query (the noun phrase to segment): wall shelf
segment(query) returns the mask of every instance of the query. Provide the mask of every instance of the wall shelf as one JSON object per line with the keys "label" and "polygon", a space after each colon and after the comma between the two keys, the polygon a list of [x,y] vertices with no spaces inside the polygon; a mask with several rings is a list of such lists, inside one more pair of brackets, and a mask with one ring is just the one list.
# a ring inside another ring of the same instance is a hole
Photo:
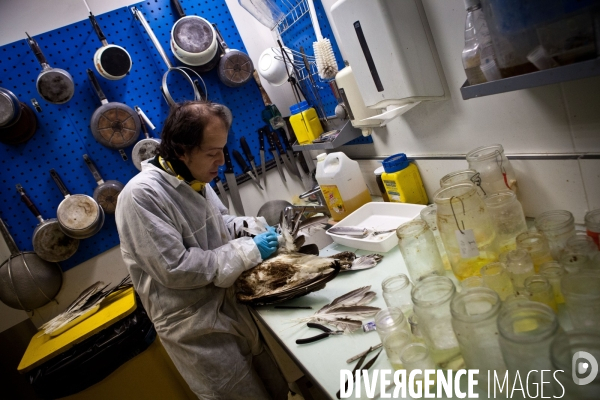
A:
{"label": "wall shelf", "polygon": [[333,129],[341,129],[341,131],[338,135],[333,141],[321,143],[317,143],[304,145],[299,145],[298,142],[294,143],[292,147],[294,151],[313,150],[323,150],[334,149],[362,136],[361,130],[353,127],[350,120],[346,120],[342,128],[337,127]]}
{"label": "wall shelf", "polygon": [[471,86],[466,80],[464,84],[460,89],[463,100],[519,90],[531,88],[586,78],[600,76],[600,57],[592,60],[586,61],[564,66],[503,79]]}

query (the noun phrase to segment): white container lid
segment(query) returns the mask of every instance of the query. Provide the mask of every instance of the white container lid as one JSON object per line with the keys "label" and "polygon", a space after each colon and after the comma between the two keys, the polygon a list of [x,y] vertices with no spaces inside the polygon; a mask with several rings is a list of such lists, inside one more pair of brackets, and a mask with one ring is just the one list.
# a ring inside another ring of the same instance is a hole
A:
{"label": "white container lid", "polygon": [[318,162],[324,161],[326,159],[327,155],[327,153],[322,153],[318,155],[317,154],[317,158],[316,156]]}

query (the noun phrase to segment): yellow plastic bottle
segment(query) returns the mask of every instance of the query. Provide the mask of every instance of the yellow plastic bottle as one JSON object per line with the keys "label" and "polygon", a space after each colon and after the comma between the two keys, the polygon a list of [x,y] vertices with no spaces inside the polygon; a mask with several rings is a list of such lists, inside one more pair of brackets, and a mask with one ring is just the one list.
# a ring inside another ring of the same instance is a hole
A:
{"label": "yellow plastic bottle", "polygon": [[417,166],[409,161],[404,153],[399,153],[385,159],[382,163],[385,171],[381,177],[386,191],[391,202],[419,204],[428,205],[428,198],[423,185]]}
{"label": "yellow plastic bottle", "polygon": [[291,116],[289,120],[299,144],[309,144],[320,136],[324,131],[317,114],[314,108],[310,107],[306,101],[303,101],[290,107]]}

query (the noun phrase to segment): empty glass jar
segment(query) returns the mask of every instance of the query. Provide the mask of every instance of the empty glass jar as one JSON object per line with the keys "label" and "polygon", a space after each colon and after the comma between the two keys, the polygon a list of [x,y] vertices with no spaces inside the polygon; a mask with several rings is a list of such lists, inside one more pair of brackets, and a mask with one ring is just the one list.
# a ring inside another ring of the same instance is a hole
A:
{"label": "empty glass jar", "polygon": [[519,291],[525,288],[524,282],[526,278],[535,274],[534,266],[531,258],[528,252],[522,249],[519,249],[508,252],[507,256],[507,270],[509,274],[515,291]]}
{"label": "empty glass jar", "polygon": [[593,264],[592,257],[585,253],[570,253],[565,253],[560,257],[560,262],[568,273],[572,274],[590,268]]}
{"label": "empty glass jar", "polygon": [[583,232],[577,232],[568,239],[565,246],[564,253],[582,253],[587,254],[591,257],[598,252],[598,248],[592,237]]}
{"label": "empty glass jar", "polygon": [[600,329],[600,272],[596,270],[585,270],[574,274],[569,273],[562,277],[561,282],[561,291],[565,300],[565,304],[573,326],[576,329]]}
{"label": "empty glass jar", "polygon": [[[435,369],[435,364],[428,348],[423,343],[412,343],[405,347],[402,352],[400,358],[407,375],[408,377],[412,370],[417,370],[423,371],[429,369]],[[420,374],[415,374],[415,380],[423,379],[422,373]]]}
{"label": "empty glass jar", "polygon": [[432,357],[438,366],[443,367],[460,355],[459,345],[453,330],[451,321],[450,302],[456,291],[454,284],[450,279],[444,276],[428,276],[415,284],[412,293],[412,298],[414,306],[414,312],[418,319],[419,330],[423,336],[426,344],[430,350]]}
{"label": "empty glass jar", "polygon": [[426,222],[430,230],[433,234],[436,241],[437,246],[444,265],[445,270],[451,271],[452,269],[441,238],[437,225],[437,207],[434,203],[421,210],[420,215],[422,220]]}
{"label": "empty glass jar", "polygon": [[495,291],[503,302],[509,295],[514,294],[514,289],[509,275],[506,269],[506,264],[499,262],[498,262],[488,264],[481,269],[481,275],[485,286]]}
{"label": "empty glass jar", "polygon": [[487,379],[488,371],[495,371],[499,374],[504,374],[506,368],[498,342],[498,334],[497,319],[502,303],[495,291],[481,287],[467,289],[455,295],[451,302],[452,325],[458,341],[465,364],[467,369],[480,369],[479,378],[483,380]]}
{"label": "empty glass jar", "polygon": [[516,237],[522,233],[527,232],[527,226],[525,216],[520,202],[518,201],[515,193],[511,191],[507,191],[499,193],[491,194],[484,199],[487,209],[491,216],[497,234],[500,252],[514,250],[516,247]]}
{"label": "empty glass jar", "polygon": [[561,278],[567,273],[561,264],[555,261],[552,261],[541,265],[539,270],[539,274],[547,278],[553,289],[555,300],[557,304],[562,304],[565,302],[561,291],[560,284]]}
{"label": "empty glass jar", "polygon": [[558,311],[553,290],[551,285],[548,280],[544,276],[538,275],[532,275],[525,279],[524,283],[525,289],[531,301],[539,302],[547,305],[553,309],[556,313]]}
{"label": "empty glass jar", "polygon": [[586,231],[589,236],[593,239],[599,249],[600,249],[600,243],[599,239],[600,231],[600,209],[596,209],[586,213],[585,218]]}
{"label": "empty glass jar", "polygon": [[482,287],[485,285],[481,276],[472,276],[467,278],[460,282],[460,284],[461,290],[465,290],[471,288],[478,287]]}
{"label": "empty glass jar", "polygon": [[399,226],[396,231],[397,236],[399,240],[398,244],[408,271],[410,277],[413,282],[417,282],[425,276],[432,275],[445,275],[444,267],[433,234],[429,229],[426,222],[421,220],[414,220]]}
{"label": "empty glass jar", "polygon": [[394,332],[399,331],[410,333],[410,328],[403,312],[399,308],[391,307],[392,308],[381,309],[375,316],[376,331],[379,334],[382,344],[386,336]]}
{"label": "empty glass jar", "polygon": [[480,173],[481,183],[481,187],[488,196],[492,194],[508,190],[516,191],[517,187],[517,180],[513,169],[509,161],[505,155],[502,145],[498,144],[487,146],[483,146],[475,149],[466,154],[466,158],[470,168]]}
{"label": "empty glass jar", "polygon": [[534,265],[535,271],[539,273],[539,267],[544,263],[554,261],[550,253],[550,250],[548,242],[546,238],[542,233],[534,232],[525,232],[517,236],[516,241],[517,249],[522,249],[527,251],[530,255]]}
{"label": "empty glass jar", "polygon": [[412,285],[408,277],[404,274],[399,274],[399,275],[388,277],[382,283],[383,298],[388,308],[392,308],[395,307],[401,310],[403,313],[412,312],[412,304],[411,295]]}
{"label": "empty glass jar", "polygon": [[535,223],[536,229],[544,235],[548,241],[551,255],[555,260],[559,260],[566,245],[568,239],[575,234],[575,229],[574,218],[571,212],[564,210],[546,211],[535,218]]}
{"label": "empty glass jar", "polygon": [[498,259],[498,249],[495,230],[482,198],[476,193],[476,187],[473,183],[463,182],[437,191],[434,196],[434,200],[437,206],[437,223],[440,234],[454,273],[458,279],[462,280],[470,276],[478,275],[481,267]]}
{"label": "empty glass jar", "polygon": [[481,181],[480,174],[476,171],[472,169],[467,169],[449,173],[440,179],[440,185],[442,188],[451,186],[457,183],[468,181],[474,183],[477,187],[477,191],[480,196],[485,197],[486,193],[482,190],[481,185]]}

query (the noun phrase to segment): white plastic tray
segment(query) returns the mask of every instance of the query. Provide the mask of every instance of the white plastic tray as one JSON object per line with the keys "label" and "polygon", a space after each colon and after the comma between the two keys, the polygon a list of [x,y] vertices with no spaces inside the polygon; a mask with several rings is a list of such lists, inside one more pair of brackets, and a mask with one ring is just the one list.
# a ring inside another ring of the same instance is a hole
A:
{"label": "white plastic tray", "polygon": [[[421,210],[426,207],[422,205],[385,202],[370,202],[358,209],[335,225],[336,227],[351,226],[355,226],[379,231],[394,229],[406,222],[410,221],[419,215]],[[354,238],[347,236],[333,234],[328,231],[326,232],[335,242],[349,247],[371,251],[384,253],[390,251],[398,242],[395,231],[388,233],[375,236],[371,235],[364,238]]]}

